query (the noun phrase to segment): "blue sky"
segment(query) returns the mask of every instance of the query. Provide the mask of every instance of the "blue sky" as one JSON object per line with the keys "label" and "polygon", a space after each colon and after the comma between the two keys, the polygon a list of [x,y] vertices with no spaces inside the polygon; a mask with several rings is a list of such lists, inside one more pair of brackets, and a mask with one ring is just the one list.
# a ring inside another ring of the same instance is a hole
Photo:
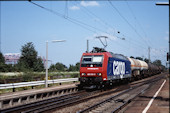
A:
{"label": "blue sky", "polygon": [[[61,16],[56,15],[37,6],[29,2],[25,1],[18,1],[14,2],[8,1],[1,1],[1,47],[2,53],[19,53],[22,46],[28,42],[33,42],[34,46],[40,56],[45,56],[46,52],[46,42],[48,39],[49,43],[48,49],[49,51],[49,60],[52,60],[52,63],[61,62],[66,65],[73,64],[80,61],[82,53],[86,51],[86,40],[89,39],[90,51],[94,46],[103,47],[99,40],[94,37],[98,36],[103,35],[110,37],[107,41],[108,45],[106,50],[116,53],[122,54],[129,57],[131,56],[148,58],[148,46],[152,47],[151,48],[151,61],[154,61],[156,59],[160,59],[165,65],[166,59],[166,52],[168,51],[169,29],[169,6],[157,6],[154,4],[158,1],[90,1],[83,2],[85,1],[43,1],[34,1],[34,3],[38,4],[55,12],[61,14]],[[63,39],[67,41],[63,42],[53,43],[49,41],[53,40],[62,40]],[[70,19],[74,19],[76,23],[72,23]],[[125,40],[121,40],[120,38],[125,38]],[[120,33],[116,32],[120,31]]]}

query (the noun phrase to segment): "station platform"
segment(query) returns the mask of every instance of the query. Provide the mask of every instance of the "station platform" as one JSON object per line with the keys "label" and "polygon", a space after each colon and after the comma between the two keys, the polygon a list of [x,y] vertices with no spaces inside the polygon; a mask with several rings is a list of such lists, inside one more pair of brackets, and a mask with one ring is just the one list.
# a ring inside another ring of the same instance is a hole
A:
{"label": "station platform", "polygon": [[170,112],[169,109],[170,111],[169,104],[170,106],[169,101],[170,101],[169,94],[169,86],[170,80],[169,82],[169,77],[168,75],[166,79],[163,79],[157,82],[153,85],[146,91],[141,95],[135,99],[134,100],[133,99],[131,103],[121,110],[124,113],[168,113]]}
{"label": "station platform", "polygon": [[0,100],[3,100],[13,98],[20,96],[26,96],[32,94],[44,93],[47,92],[59,90],[67,88],[75,87],[76,85],[76,83],[71,83],[73,84],[65,84],[57,86],[50,87],[46,88],[36,89],[22,90],[24,91],[13,92],[0,94]]}

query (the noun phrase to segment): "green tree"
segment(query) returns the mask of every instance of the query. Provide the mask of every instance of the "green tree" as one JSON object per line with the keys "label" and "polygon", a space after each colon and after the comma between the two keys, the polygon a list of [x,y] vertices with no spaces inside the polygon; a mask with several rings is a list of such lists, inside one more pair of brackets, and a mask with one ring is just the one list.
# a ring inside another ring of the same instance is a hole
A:
{"label": "green tree", "polygon": [[76,70],[74,65],[70,65],[68,70],[71,71],[75,71]]}
{"label": "green tree", "polygon": [[162,66],[162,64],[161,60],[155,60],[153,63],[153,64],[158,66]]}
{"label": "green tree", "polygon": [[0,51],[0,63],[6,64],[5,63],[5,59],[2,53]]}
{"label": "green tree", "polygon": [[5,63],[5,59],[2,53],[0,51],[0,72],[7,72],[8,70],[8,68],[6,64]]}
{"label": "green tree", "polygon": [[78,63],[76,63],[75,67],[74,65],[70,65],[68,70],[71,71],[79,71],[80,65],[79,61]]}
{"label": "green tree", "polygon": [[34,71],[38,71],[39,72],[44,70],[44,66],[42,58],[37,58],[37,60],[38,61],[34,62]]}
{"label": "green tree", "polygon": [[80,63],[78,61],[76,64],[76,71],[79,71],[80,69]]}
{"label": "green tree", "polygon": [[141,57],[136,57],[136,59],[143,60],[143,58]]}
{"label": "green tree", "polygon": [[27,70],[32,71],[42,71],[43,69],[42,70],[43,65],[42,60],[38,58],[37,54],[38,54],[34,47],[33,43],[31,42],[28,43],[23,46],[22,47],[21,52],[21,56],[18,63],[19,69],[22,71],[29,71]]}
{"label": "green tree", "polygon": [[135,58],[132,56],[130,56],[130,58]]}
{"label": "green tree", "polygon": [[67,67],[63,64],[58,62],[54,65],[53,63],[50,67],[49,70],[52,71],[66,71],[67,69]]}
{"label": "green tree", "polygon": [[147,63],[149,63],[149,59],[145,58],[144,61]]}
{"label": "green tree", "polygon": [[51,64],[49,70],[52,71],[57,71],[56,66],[55,68],[55,64]]}

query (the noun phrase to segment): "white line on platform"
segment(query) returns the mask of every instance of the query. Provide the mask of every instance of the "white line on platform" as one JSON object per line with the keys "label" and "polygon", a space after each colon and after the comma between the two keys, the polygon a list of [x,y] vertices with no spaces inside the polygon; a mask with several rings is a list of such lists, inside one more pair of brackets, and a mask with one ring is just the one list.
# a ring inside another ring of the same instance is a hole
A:
{"label": "white line on platform", "polygon": [[146,113],[149,108],[151,105],[153,101],[160,91],[164,85],[166,81],[165,79],[161,86],[152,98],[149,102],[147,106],[143,111],[142,113]]}

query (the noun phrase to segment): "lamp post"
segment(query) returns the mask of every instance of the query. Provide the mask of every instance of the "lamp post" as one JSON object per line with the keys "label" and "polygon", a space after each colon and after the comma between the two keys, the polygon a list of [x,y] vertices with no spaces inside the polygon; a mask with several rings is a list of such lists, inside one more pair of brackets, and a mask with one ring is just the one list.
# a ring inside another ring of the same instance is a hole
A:
{"label": "lamp post", "polygon": [[[48,87],[48,41],[46,41],[46,72],[45,83],[45,87]],[[51,42],[55,43],[56,42],[65,42],[65,40],[52,40]]]}
{"label": "lamp post", "polygon": [[[157,2],[156,5],[159,5],[164,6],[162,5],[166,6],[169,6],[169,2]],[[169,68],[168,70],[169,72],[170,75],[170,59],[168,57],[169,61],[168,59]],[[170,52],[170,34],[169,36],[169,54]],[[169,21],[169,25],[170,27],[170,23]],[[169,31],[170,33],[170,28]]]}
{"label": "lamp post", "polygon": [[169,2],[157,2],[156,5],[169,5]]}

